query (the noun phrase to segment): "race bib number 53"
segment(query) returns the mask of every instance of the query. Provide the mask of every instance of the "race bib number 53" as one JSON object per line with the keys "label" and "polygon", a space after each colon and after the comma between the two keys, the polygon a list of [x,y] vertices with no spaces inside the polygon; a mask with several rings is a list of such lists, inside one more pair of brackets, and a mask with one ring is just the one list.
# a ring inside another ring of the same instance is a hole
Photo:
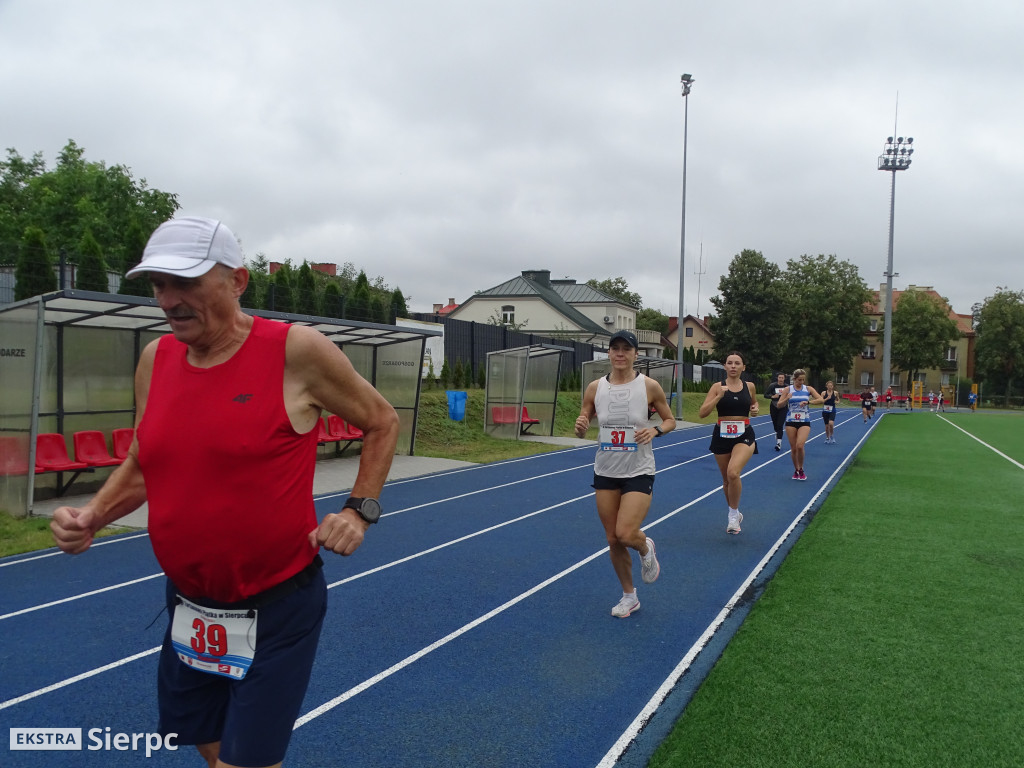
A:
{"label": "race bib number 53", "polygon": [[733,439],[737,438],[744,434],[748,423],[744,419],[732,420],[723,419],[719,421],[719,433],[721,437]]}
{"label": "race bib number 53", "polygon": [[181,662],[203,672],[239,679],[244,678],[251,665],[254,655],[258,612],[254,610],[233,610],[209,608],[197,605],[179,596],[180,601],[175,607],[172,623],[172,644]]}

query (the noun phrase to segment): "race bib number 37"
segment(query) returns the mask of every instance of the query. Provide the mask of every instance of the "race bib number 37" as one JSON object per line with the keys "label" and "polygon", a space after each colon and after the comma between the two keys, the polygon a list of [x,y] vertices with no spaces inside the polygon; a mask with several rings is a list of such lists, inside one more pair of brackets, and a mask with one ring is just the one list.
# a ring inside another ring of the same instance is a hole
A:
{"label": "race bib number 37", "polygon": [[602,427],[601,426],[599,434],[599,444],[600,450],[607,451],[637,451],[637,444],[635,438],[635,431],[633,427],[617,426]]}
{"label": "race bib number 37", "polygon": [[254,610],[233,610],[209,608],[197,605],[179,596],[180,601],[175,607],[172,623],[172,644],[181,662],[203,672],[239,679],[244,678],[252,663],[254,657],[258,612]]}

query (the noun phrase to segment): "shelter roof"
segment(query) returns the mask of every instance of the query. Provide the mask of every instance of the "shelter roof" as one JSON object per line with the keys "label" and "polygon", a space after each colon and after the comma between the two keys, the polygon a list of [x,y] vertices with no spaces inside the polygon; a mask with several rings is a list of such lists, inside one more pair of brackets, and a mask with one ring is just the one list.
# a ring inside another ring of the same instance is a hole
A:
{"label": "shelter roof", "polygon": [[[42,300],[44,307],[44,324],[56,325],[170,333],[170,329],[163,312],[152,298],[74,290],[62,290],[0,307],[0,312]],[[349,320],[248,309],[243,309],[247,314],[285,322],[313,327],[338,344],[357,344],[379,346],[443,334],[440,330],[417,327],[403,327]]]}

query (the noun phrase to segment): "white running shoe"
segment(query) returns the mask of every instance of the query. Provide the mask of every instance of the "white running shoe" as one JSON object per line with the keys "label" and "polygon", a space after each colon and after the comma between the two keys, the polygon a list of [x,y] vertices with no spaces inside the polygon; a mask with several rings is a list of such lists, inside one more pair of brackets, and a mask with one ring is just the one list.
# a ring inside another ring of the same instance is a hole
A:
{"label": "white running shoe", "polygon": [[628,595],[624,594],[619,602],[612,608],[611,613],[614,617],[625,618],[640,608],[640,604],[635,590],[633,593]]}
{"label": "white running shoe", "polygon": [[738,512],[734,513],[730,511],[728,517],[727,533],[732,534],[738,534],[741,530],[740,525],[743,519],[743,514]]}
{"label": "white running shoe", "polygon": [[775,451],[781,451],[781,439],[777,439],[775,447]]}
{"label": "white running shoe", "polygon": [[654,541],[648,537],[646,540],[648,550],[647,554],[641,557],[642,570],[641,576],[643,583],[652,583],[657,580],[660,573],[660,566],[656,557]]}

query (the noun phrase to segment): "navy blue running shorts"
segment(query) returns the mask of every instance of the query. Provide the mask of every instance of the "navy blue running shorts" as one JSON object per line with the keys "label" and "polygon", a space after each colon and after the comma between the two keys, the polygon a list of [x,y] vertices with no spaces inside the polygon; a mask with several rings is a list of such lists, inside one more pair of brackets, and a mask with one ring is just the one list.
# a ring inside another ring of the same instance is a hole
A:
{"label": "navy blue running shorts", "polygon": [[[177,744],[203,744],[221,742],[219,759],[231,765],[270,765],[283,761],[308,683],[326,610],[326,584],[322,571],[318,568],[309,583],[259,609],[257,625],[256,653],[245,679],[238,680],[193,669],[179,660],[171,644],[169,620],[159,661],[158,674],[159,734],[177,733]],[[173,615],[177,591],[168,579],[166,593],[169,616]],[[209,602],[210,607],[230,607],[224,603]]]}

